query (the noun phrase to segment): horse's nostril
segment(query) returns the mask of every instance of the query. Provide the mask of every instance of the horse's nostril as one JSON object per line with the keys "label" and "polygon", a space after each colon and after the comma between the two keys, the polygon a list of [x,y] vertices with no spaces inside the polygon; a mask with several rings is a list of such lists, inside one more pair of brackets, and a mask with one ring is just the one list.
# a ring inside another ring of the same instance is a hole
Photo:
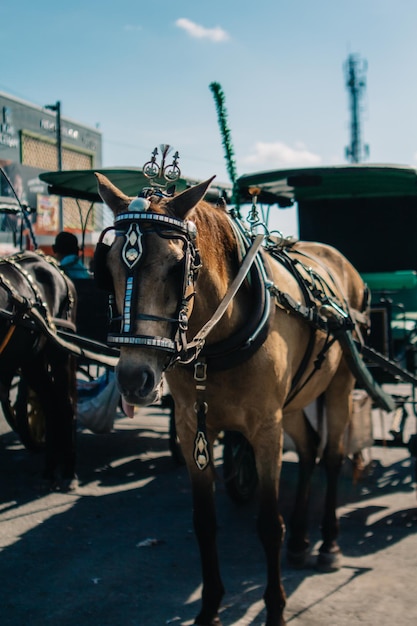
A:
{"label": "horse's nostril", "polygon": [[145,397],[151,393],[154,387],[154,383],[155,379],[153,372],[150,368],[142,368],[142,370],[138,376],[137,385],[138,390],[141,397]]}
{"label": "horse's nostril", "polygon": [[152,393],[155,385],[155,376],[153,370],[148,366],[137,367],[133,369],[125,368],[119,365],[117,372],[118,383],[121,394],[127,398],[131,398],[135,396],[138,398],[145,398]]}

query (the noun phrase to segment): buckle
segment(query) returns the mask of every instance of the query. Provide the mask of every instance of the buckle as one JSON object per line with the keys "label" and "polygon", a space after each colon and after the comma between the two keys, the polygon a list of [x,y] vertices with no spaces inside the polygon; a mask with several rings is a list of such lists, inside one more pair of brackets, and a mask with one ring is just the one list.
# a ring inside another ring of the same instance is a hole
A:
{"label": "buckle", "polygon": [[207,377],[207,365],[205,362],[199,361],[195,363],[194,368],[194,380],[199,382],[203,382],[206,381]]}

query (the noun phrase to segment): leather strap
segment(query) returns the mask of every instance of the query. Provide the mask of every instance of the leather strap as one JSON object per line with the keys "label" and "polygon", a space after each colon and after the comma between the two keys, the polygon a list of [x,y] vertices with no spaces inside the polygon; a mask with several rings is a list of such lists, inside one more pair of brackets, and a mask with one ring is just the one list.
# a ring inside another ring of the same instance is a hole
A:
{"label": "leather strap", "polygon": [[194,349],[199,353],[203,347],[206,338],[213,328],[220,320],[245,279],[249,271],[264,240],[264,235],[261,234],[256,236],[251,247],[247,253],[237,275],[229,287],[228,291],[213,315],[208,322],[204,325],[187,346],[187,350]]}

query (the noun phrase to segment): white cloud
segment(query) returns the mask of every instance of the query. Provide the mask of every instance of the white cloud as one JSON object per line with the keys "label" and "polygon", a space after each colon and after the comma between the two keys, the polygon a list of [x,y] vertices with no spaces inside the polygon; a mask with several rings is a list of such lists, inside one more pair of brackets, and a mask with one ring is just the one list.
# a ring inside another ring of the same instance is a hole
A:
{"label": "white cloud", "polygon": [[321,164],[322,160],[320,156],[307,150],[304,144],[298,142],[292,147],[282,142],[275,142],[271,143],[261,142],[257,142],[252,153],[242,160],[247,164],[261,166],[265,166],[269,168],[316,166]]}
{"label": "white cloud", "polygon": [[226,41],[230,38],[227,32],[218,26],[213,28],[207,28],[198,24],[197,24],[186,18],[180,18],[175,21],[176,26],[184,30],[192,37],[200,39],[206,39],[210,40],[214,42],[221,42]]}

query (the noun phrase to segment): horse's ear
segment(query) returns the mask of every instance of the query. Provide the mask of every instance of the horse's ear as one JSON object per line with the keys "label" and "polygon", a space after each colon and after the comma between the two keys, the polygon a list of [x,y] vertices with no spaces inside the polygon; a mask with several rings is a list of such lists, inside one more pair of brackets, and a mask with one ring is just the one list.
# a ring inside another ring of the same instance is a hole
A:
{"label": "horse's ear", "polygon": [[186,190],[174,197],[168,204],[169,208],[175,212],[175,215],[181,219],[185,218],[187,213],[199,203],[203,198],[212,181],[214,180],[215,176]]}
{"label": "horse's ear", "polygon": [[132,199],[127,196],[111,183],[111,182],[107,177],[100,173],[94,172],[98,182],[98,190],[102,199],[113,212],[116,215],[125,211],[128,207]]}

